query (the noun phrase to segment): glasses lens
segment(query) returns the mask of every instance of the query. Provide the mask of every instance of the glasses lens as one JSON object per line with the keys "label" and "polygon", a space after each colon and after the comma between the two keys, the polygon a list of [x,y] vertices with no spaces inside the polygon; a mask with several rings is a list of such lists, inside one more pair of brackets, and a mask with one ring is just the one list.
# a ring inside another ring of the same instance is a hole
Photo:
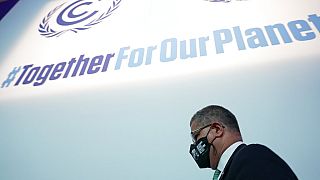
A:
{"label": "glasses lens", "polygon": [[191,137],[194,144],[196,141],[196,136],[193,134],[191,134]]}
{"label": "glasses lens", "polygon": [[210,124],[208,125],[207,125],[203,127],[197,129],[191,132],[191,137],[193,142],[195,143],[197,141],[197,137],[204,128],[211,126],[211,124]]}

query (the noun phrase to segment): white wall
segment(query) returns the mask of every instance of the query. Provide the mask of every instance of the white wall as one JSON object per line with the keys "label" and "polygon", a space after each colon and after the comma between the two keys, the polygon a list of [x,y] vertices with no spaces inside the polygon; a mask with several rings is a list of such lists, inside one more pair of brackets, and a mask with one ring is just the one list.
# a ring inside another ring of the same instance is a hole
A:
{"label": "white wall", "polygon": [[[48,13],[65,1],[33,2],[20,1],[14,8],[0,23],[0,38],[6,41],[1,41],[0,72],[0,84],[4,81],[13,68],[30,64],[41,66],[66,62],[83,54],[90,58],[115,52],[115,56],[110,62],[108,71],[94,74],[50,80],[39,86],[28,84],[0,88],[0,180],[25,179],[137,179],[212,179],[212,170],[200,170],[188,153],[190,141],[189,133],[189,120],[196,111],[210,104],[220,104],[231,110],[237,117],[246,143],[263,143],[284,158],[300,179],[316,179],[320,147],[315,139],[319,136],[317,117],[320,103],[319,87],[319,30],[308,20],[308,15],[315,14],[320,15],[319,8],[320,4],[316,1],[261,1],[253,0],[224,3],[215,3],[197,0],[155,1],[136,0],[134,1],[122,1],[118,9],[101,23],[78,33],[68,32],[58,37],[47,38],[40,35],[38,31],[39,24]],[[286,24],[296,20],[304,20],[309,23],[315,38],[310,40],[298,41],[290,34],[294,42],[252,49],[238,50],[236,42],[225,45],[225,53],[216,54],[213,31],[238,26],[242,29],[258,28],[279,23]],[[178,56],[174,61],[160,62],[161,42],[175,37],[179,41],[209,37],[206,56],[199,56],[200,48],[197,48],[198,57],[181,60]],[[152,64],[128,68],[128,60],[124,60],[119,71],[115,68],[121,48],[129,46],[133,49],[157,46],[152,57]],[[34,7],[40,11],[29,11],[27,7]]]}

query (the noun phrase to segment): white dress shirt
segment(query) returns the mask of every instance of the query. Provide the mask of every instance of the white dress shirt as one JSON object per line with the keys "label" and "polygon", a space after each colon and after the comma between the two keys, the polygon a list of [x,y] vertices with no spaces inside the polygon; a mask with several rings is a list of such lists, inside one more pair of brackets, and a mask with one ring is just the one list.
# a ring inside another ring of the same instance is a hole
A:
{"label": "white dress shirt", "polygon": [[244,143],[241,141],[237,141],[239,142],[236,142],[227,148],[223,153],[218,163],[217,169],[221,171],[220,175],[219,175],[218,179],[220,179],[220,178],[224,173],[224,169],[228,161],[236,149],[236,148],[242,144]]}

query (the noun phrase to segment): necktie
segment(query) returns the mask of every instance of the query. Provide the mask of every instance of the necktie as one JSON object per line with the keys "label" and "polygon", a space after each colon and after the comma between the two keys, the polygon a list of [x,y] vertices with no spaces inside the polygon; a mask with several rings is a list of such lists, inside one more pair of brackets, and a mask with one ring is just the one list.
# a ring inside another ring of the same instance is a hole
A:
{"label": "necktie", "polygon": [[220,170],[216,169],[214,175],[213,176],[213,180],[218,180],[218,178],[221,172]]}

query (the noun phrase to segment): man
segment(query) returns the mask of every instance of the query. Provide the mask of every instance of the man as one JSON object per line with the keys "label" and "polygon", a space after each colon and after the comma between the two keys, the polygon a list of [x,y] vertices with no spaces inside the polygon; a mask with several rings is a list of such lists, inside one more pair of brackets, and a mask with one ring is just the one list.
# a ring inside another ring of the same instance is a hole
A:
{"label": "man", "polygon": [[218,179],[223,180],[297,180],[296,176],[289,166],[275,153],[265,146],[257,144],[253,144],[247,145],[243,143],[238,123],[235,116],[228,110],[220,106],[214,105],[210,105],[197,112],[192,118],[190,122],[191,134],[194,143],[190,145],[190,153],[200,168],[212,168],[215,172],[212,180]]}

